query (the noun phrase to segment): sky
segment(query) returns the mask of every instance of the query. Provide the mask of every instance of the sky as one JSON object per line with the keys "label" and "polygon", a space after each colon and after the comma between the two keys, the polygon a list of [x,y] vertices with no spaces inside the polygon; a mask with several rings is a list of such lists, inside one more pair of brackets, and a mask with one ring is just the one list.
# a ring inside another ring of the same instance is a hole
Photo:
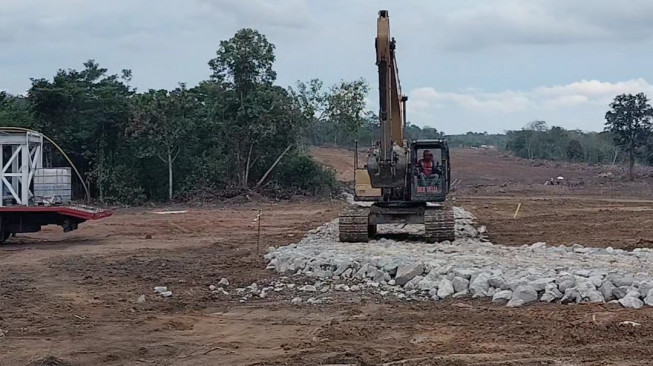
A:
{"label": "sky", "polygon": [[430,126],[450,134],[472,131],[495,133],[521,128],[532,120],[546,120],[547,124],[588,131],[601,131],[604,126],[604,116],[612,99],[618,94],[643,92],[653,96],[653,69],[649,66],[653,57],[653,1],[647,0],[494,0],[490,1],[454,0],[327,0],[0,0],[0,89],[15,94],[24,94],[30,85],[30,78],[51,78],[58,69],[81,69],[85,60],[94,59],[113,74],[129,68],[133,73],[131,84],[139,90],[154,88],[174,88],[181,81],[191,86],[209,77],[208,60],[214,57],[220,41],[231,37],[241,28],[253,28],[263,33],[275,46],[277,83],[285,87],[318,77],[328,86],[342,80],[366,79],[371,87],[367,108],[376,111],[378,90],[374,44],[378,10],[389,10],[391,32],[397,42],[397,60],[403,93],[409,97],[407,108],[408,121],[419,126]]}

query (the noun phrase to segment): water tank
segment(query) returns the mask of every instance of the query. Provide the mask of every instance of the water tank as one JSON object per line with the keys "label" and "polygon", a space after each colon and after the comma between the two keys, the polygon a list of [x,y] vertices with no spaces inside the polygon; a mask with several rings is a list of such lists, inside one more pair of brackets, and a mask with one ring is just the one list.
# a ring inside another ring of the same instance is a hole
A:
{"label": "water tank", "polygon": [[72,191],[71,180],[71,168],[62,167],[64,168],[44,168],[36,169],[33,182],[34,186],[34,201],[38,203],[69,203],[71,200]]}

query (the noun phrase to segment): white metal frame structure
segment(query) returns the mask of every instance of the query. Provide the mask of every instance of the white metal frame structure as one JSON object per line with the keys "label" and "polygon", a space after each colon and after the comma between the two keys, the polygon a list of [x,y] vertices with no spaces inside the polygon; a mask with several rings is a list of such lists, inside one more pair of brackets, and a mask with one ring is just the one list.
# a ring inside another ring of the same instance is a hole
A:
{"label": "white metal frame structure", "polygon": [[0,166],[2,169],[0,173],[0,207],[11,205],[29,205],[30,199],[33,195],[32,184],[35,172],[43,166],[43,134],[32,132],[0,132]]}

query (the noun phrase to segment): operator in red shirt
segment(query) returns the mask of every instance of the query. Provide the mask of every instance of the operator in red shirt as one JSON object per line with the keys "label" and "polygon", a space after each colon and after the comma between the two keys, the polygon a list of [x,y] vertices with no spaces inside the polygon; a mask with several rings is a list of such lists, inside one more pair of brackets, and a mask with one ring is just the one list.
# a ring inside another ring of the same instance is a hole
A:
{"label": "operator in red shirt", "polygon": [[434,185],[437,181],[436,177],[434,177],[435,173],[436,164],[433,159],[433,154],[428,150],[424,150],[423,154],[423,158],[418,161],[419,173],[419,185],[423,187]]}
{"label": "operator in red shirt", "polygon": [[433,173],[434,163],[433,158],[433,154],[428,150],[424,150],[423,154],[423,158],[418,161],[418,164],[420,168],[421,174],[422,174],[426,177],[430,177]]}

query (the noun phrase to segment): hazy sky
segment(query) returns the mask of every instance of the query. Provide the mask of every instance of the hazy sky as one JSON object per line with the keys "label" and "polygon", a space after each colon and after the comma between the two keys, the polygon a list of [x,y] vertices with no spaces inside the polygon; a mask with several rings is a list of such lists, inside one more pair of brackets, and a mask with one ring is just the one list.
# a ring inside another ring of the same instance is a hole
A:
{"label": "hazy sky", "polygon": [[370,108],[376,110],[376,77],[374,42],[378,9],[388,9],[390,16],[391,30],[397,41],[397,54],[403,91],[408,95],[408,119],[419,126],[429,125],[449,133],[472,131],[500,132],[521,127],[531,120],[542,119],[553,125],[597,131],[603,129],[604,115],[612,98],[619,93],[644,91],[653,97],[653,68],[649,66],[653,55],[653,1],[647,0],[502,0],[482,1],[262,0],[0,0],[0,89],[23,94],[30,86],[30,77],[50,77],[60,68],[82,68],[83,61],[92,58],[115,74],[125,67],[133,70],[132,84],[141,90],[152,88],[172,88],[182,81],[192,85],[209,77],[208,60],[214,56],[220,40],[229,38],[240,28],[251,27],[263,32],[276,47],[278,82],[285,87],[317,76],[330,85],[341,79],[366,78],[371,85]]}

